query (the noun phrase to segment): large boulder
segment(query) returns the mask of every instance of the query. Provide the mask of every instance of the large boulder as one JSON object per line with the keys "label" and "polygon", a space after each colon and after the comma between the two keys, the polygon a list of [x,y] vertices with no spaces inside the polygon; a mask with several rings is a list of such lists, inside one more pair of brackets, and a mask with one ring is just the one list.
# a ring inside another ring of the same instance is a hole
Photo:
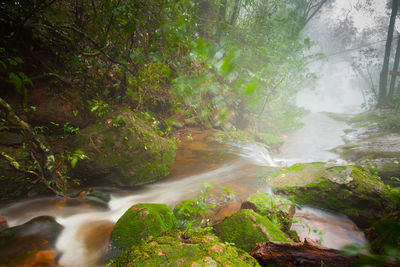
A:
{"label": "large boulder", "polygon": [[139,246],[129,248],[117,258],[110,263],[110,266],[172,266],[238,266],[259,266],[256,260],[243,251],[232,246],[223,243],[214,235],[208,232],[194,232],[189,239],[182,239],[179,232],[172,231],[151,239]]}
{"label": "large boulder", "polygon": [[157,236],[176,227],[177,223],[175,216],[167,204],[159,204],[151,203],[149,204],[136,204],[129,208],[116,223],[111,235],[109,246],[108,258],[113,258],[119,255],[124,250],[134,245],[138,245],[145,241],[148,238]]}
{"label": "large boulder", "polygon": [[157,127],[153,122],[147,121],[128,109],[122,109],[108,118],[99,120],[97,123],[90,125],[81,131],[74,142],[72,152],[78,149],[83,151],[88,158],[84,160],[79,160],[73,171],[73,175],[80,178],[87,179],[89,184],[100,184],[122,186],[126,185],[130,186],[152,182],[167,175],[174,160],[177,147],[175,141],[170,138],[160,136],[160,132]]}
{"label": "large boulder", "polygon": [[248,209],[243,209],[227,217],[226,217],[219,223],[214,226],[215,233],[222,241],[234,244],[239,248],[249,252],[254,248],[257,243],[272,241],[292,242],[292,240],[284,233],[280,230],[278,226],[273,223],[267,218],[258,214],[252,210]]}
{"label": "large boulder", "polygon": [[366,229],[376,220],[392,209],[394,204],[390,199],[390,191],[378,176],[372,174],[367,170],[353,166],[330,166],[329,164],[317,163],[308,163],[306,164],[296,164],[277,174],[269,178],[269,182],[274,188],[275,192],[293,197],[296,203],[321,207],[347,215],[362,229]]}
{"label": "large boulder", "polygon": [[41,216],[31,220],[24,224],[17,226],[8,228],[0,232],[0,266],[50,266],[55,263],[56,254],[55,245],[56,240],[63,228],[60,224],[57,223],[53,217],[45,216]]}

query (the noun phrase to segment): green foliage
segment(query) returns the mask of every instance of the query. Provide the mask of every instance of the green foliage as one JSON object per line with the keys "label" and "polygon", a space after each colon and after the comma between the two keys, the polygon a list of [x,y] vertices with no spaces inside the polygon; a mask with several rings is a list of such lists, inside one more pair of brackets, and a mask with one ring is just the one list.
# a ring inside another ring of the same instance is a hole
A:
{"label": "green foliage", "polygon": [[388,114],[384,115],[386,116],[380,120],[379,123],[378,123],[381,128],[391,130],[396,130],[400,129],[400,112],[396,111],[393,111]]}
{"label": "green foliage", "polygon": [[102,117],[109,112],[109,104],[100,99],[93,99],[86,102],[88,102],[90,111],[96,115],[98,117]]}
{"label": "green foliage", "polygon": [[79,159],[83,160],[85,159],[89,159],[89,158],[85,153],[85,152],[79,149],[77,149],[72,152],[73,153],[68,153],[67,156],[67,158],[70,162],[71,167],[74,169]]}

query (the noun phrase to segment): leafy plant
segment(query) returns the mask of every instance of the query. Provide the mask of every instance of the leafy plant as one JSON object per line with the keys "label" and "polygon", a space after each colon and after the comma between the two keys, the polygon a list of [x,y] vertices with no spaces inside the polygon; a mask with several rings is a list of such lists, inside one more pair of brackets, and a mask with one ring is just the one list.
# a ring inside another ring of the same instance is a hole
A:
{"label": "leafy plant", "polygon": [[69,153],[67,157],[70,162],[71,167],[74,168],[75,168],[76,164],[77,164],[79,159],[83,160],[85,159],[89,159],[89,157],[84,153],[85,152],[79,149],[77,149],[71,153]]}
{"label": "leafy plant", "polygon": [[109,104],[104,102],[103,100],[97,99],[93,99],[86,102],[88,102],[90,111],[96,115],[98,117],[103,117],[109,110]]}

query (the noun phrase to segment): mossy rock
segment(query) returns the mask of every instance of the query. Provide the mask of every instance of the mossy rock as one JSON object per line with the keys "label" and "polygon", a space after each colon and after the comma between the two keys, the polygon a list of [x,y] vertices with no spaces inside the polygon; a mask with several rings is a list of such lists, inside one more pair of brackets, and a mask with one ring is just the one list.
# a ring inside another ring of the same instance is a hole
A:
{"label": "mossy rock", "polygon": [[109,247],[109,258],[112,258],[118,255],[124,250],[134,245],[139,245],[147,239],[151,237],[157,236],[166,231],[176,228],[177,222],[172,210],[165,204],[159,204],[151,203],[149,204],[136,204],[129,208],[116,223],[111,235]]}
{"label": "mossy rock", "polygon": [[272,195],[262,191],[260,191],[255,194],[249,197],[249,201],[255,204],[259,214],[265,216],[274,223],[278,224],[280,229],[285,232],[289,232],[291,227],[292,221],[295,211],[295,206],[291,201],[284,198],[278,195]]}
{"label": "mossy rock", "polygon": [[183,241],[178,231],[170,231],[158,237],[153,238],[144,243],[139,246],[135,246],[128,249],[122,254],[114,260],[109,263],[109,266],[121,267],[130,266],[185,266],[189,267],[200,266],[241,266],[245,267],[249,266],[260,266],[257,261],[245,252],[232,246],[223,243],[214,235],[208,232],[204,233],[198,232],[193,233],[189,239]]}
{"label": "mossy rock", "polygon": [[368,239],[370,240],[370,248],[376,253],[383,255],[387,255],[396,250],[400,247],[400,213],[398,210],[389,214],[388,214],[376,222],[366,231]]}
{"label": "mossy rock", "polygon": [[270,179],[270,183],[274,188],[277,193],[288,195],[294,198],[295,203],[321,207],[347,215],[362,229],[369,227],[372,223],[394,207],[393,201],[390,200],[390,193],[387,187],[378,176],[372,174],[367,170],[353,166],[329,166],[329,164],[303,164],[302,168],[296,168],[296,170],[283,172]]}
{"label": "mossy rock", "polygon": [[214,226],[215,233],[222,241],[232,243],[239,248],[249,252],[253,249],[256,244],[269,241],[274,241],[291,242],[292,240],[284,233],[279,228],[279,226],[273,223],[267,218],[258,214],[252,210],[247,209],[243,209],[230,216],[224,218],[221,222]]}
{"label": "mossy rock", "polygon": [[72,151],[79,149],[83,151],[90,159],[80,160],[73,171],[73,176],[89,180],[88,184],[100,185],[98,184],[121,186],[129,186],[147,183],[154,181],[167,175],[174,160],[177,147],[175,141],[170,138],[160,136],[159,131],[152,123],[142,119],[133,112],[128,109],[121,109],[109,118],[100,120],[96,123],[89,126],[82,130],[74,142]]}

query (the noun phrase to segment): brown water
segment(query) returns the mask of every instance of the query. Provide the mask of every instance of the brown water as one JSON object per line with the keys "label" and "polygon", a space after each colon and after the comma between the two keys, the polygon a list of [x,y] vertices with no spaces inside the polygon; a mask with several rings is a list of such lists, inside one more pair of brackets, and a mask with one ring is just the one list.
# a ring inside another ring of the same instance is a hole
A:
{"label": "brown water", "polygon": [[[48,215],[56,217],[57,221],[65,227],[57,242],[57,249],[63,253],[58,263],[63,266],[99,266],[99,261],[113,225],[124,212],[132,205],[138,203],[166,203],[172,208],[180,201],[186,198],[197,197],[205,182],[212,185],[216,188],[227,187],[236,194],[235,199],[219,210],[216,216],[222,217],[231,213],[238,209],[241,201],[246,199],[250,195],[259,190],[272,193],[263,177],[276,169],[275,165],[264,147],[254,144],[223,144],[213,141],[209,137],[213,132],[200,132],[192,134],[193,140],[184,138],[180,145],[175,162],[168,177],[156,183],[143,186],[131,191],[113,191],[111,200],[107,208],[83,205],[73,200],[61,200],[54,198],[44,198],[32,199],[15,203],[0,210],[0,215],[7,218],[10,226],[18,225],[40,215]],[[344,245],[353,244],[364,245],[366,242],[364,236],[348,218],[314,209],[298,210],[296,215],[302,223],[293,225],[302,237],[310,236],[314,239],[320,238],[322,233],[322,245],[338,249]]]}

